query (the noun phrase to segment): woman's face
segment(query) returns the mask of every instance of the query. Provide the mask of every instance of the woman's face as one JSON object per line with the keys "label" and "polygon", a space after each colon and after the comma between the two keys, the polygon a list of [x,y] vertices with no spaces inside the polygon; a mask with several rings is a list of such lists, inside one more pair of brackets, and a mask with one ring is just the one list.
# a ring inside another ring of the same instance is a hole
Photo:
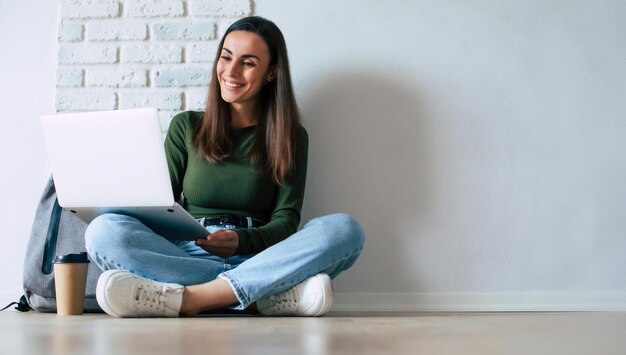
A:
{"label": "woman's face", "polygon": [[237,30],[228,34],[225,39],[216,68],[222,99],[232,105],[237,104],[257,104],[259,93],[261,89],[268,81],[273,79],[273,71],[269,69],[270,55],[268,47],[261,37],[251,32]]}

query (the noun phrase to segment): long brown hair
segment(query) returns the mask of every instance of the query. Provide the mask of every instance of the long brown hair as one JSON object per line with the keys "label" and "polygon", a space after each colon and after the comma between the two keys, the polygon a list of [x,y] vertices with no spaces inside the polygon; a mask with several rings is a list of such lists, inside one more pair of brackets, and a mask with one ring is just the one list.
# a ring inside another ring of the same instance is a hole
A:
{"label": "long brown hair", "polygon": [[210,83],[207,103],[202,121],[198,126],[193,137],[193,144],[208,161],[215,163],[229,157],[233,147],[230,132],[230,124],[231,120],[229,104],[222,99],[216,68],[226,37],[230,32],[240,30],[255,33],[264,40],[270,51],[270,68],[274,67],[276,71],[275,79],[266,83],[259,93],[262,113],[258,121],[252,146],[249,153],[250,160],[258,167],[260,173],[264,178],[271,179],[280,184],[294,167],[297,131],[301,124],[299,112],[293,90],[285,41],[280,29],[272,22],[257,15],[238,20],[229,27],[220,41],[215,59]]}

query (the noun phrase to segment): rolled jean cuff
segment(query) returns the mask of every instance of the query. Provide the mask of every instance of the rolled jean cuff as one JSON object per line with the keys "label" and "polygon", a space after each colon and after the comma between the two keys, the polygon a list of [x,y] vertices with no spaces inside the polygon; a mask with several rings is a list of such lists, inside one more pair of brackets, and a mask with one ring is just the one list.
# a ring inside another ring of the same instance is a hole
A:
{"label": "rolled jean cuff", "polygon": [[218,274],[217,278],[224,280],[228,282],[234,293],[236,297],[239,302],[239,304],[228,308],[236,310],[245,310],[251,303],[249,299],[245,294],[243,290],[236,280],[233,280],[228,277],[225,272]]}

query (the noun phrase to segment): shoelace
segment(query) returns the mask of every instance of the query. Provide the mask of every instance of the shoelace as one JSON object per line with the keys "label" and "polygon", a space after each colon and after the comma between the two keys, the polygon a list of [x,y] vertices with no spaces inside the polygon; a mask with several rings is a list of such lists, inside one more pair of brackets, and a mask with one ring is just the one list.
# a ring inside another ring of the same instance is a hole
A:
{"label": "shoelace", "polygon": [[277,310],[291,310],[295,311],[297,308],[299,300],[299,293],[296,287],[294,287],[289,290],[269,297],[269,301],[271,302],[271,308]]}
{"label": "shoelace", "polygon": [[150,285],[139,285],[136,291],[135,298],[138,305],[145,308],[149,308],[154,309],[158,311],[163,309],[167,300],[166,292],[171,288],[165,285],[161,287]]}

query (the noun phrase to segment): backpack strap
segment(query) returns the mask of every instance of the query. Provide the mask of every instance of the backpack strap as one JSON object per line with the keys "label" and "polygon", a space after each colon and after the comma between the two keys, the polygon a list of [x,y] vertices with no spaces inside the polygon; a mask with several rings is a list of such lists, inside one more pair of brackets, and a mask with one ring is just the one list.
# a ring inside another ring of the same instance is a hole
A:
{"label": "backpack strap", "polygon": [[41,272],[47,275],[52,273],[53,268],[52,263],[54,256],[56,248],[57,241],[57,237],[61,218],[62,208],[59,204],[57,199],[55,198],[51,214],[47,232],[41,268]]}
{"label": "backpack strap", "polygon": [[12,302],[0,310],[1,311],[3,311],[11,306],[15,304],[16,305],[15,309],[21,312],[27,312],[31,310],[32,309],[25,299],[27,298],[23,295],[18,302]]}

